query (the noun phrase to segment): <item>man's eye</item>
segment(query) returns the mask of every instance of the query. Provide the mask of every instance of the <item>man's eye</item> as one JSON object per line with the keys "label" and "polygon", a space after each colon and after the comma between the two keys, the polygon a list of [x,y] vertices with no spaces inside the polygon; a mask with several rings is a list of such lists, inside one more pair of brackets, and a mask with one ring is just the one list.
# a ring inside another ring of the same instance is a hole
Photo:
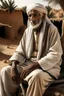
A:
{"label": "man's eye", "polygon": [[28,17],[31,17],[33,15],[29,14]]}
{"label": "man's eye", "polygon": [[28,17],[34,16],[33,17],[39,16],[38,15],[38,14],[34,13],[36,14],[29,14]]}

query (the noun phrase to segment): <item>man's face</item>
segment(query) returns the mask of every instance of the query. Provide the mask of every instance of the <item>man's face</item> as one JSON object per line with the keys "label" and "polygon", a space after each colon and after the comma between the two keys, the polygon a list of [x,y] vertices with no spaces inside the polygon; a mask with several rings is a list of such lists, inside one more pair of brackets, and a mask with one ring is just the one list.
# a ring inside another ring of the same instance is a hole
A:
{"label": "man's face", "polygon": [[39,12],[35,10],[31,10],[28,14],[28,18],[32,26],[33,26],[37,25],[40,21],[42,17],[41,16]]}

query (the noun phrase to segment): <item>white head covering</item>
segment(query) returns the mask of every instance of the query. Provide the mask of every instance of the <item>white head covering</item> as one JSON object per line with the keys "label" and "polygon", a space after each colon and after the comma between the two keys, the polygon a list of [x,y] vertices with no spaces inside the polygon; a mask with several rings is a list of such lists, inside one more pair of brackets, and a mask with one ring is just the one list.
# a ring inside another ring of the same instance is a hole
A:
{"label": "white head covering", "polygon": [[[40,12],[42,15],[43,13],[47,16],[45,16],[45,21],[46,21],[50,24],[52,24],[47,15],[47,10],[42,4],[38,3],[33,3],[35,4],[29,4],[31,5],[27,6],[26,13],[27,11],[27,15],[31,10],[36,10]],[[29,19],[27,25],[28,26],[30,26]]]}
{"label": "white head covering", "polygon": [[38,3],[33,3],[35,4],[29,4],[31,5],[27,6],[27,11],[26,9],[27,13],[27,14],[32,10],[36,10],[40,12],[41,13],[47,14],[47,10],[46,9],[43,5]]}

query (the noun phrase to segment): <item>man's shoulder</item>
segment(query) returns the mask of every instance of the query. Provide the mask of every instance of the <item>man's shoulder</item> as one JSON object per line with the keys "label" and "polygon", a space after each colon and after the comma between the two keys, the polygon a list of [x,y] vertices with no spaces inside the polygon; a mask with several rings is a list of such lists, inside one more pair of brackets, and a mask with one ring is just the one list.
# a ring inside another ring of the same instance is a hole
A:
{"label": "man's shoulder", "polygon": [[54,34],[58,35],[59,31],[58,33],[58,29],[52,22],[50,23],[46,22],[46,28],[48,31],[48,33],[49,35]]}
{"label": "man's shoulder", "polygon": [[57,30],[57,28],[52,22],[48,23],[50,22],[46,22],[46,26],[51,29],[53,30]]}

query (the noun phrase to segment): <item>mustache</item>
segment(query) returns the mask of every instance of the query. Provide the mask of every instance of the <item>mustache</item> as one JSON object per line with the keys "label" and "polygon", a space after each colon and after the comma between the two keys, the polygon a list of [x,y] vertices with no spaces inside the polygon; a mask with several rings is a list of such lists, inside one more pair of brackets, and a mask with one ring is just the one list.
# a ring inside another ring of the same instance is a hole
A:
{"label": "mustache", "polygon": [[29,22],[33,25],[35,25],[39,23],[39,21],[32,20]]}
{"label": "mustache", "polygon": [[37,22],[35,21],[31,21],[29,22],[35,24]]}

